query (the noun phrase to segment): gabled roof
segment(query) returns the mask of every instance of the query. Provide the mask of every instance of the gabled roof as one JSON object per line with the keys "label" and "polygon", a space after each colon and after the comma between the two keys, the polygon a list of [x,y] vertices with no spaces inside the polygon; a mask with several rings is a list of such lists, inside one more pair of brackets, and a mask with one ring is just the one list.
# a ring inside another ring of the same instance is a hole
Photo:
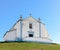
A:
{"label": "gabled roof", "polygon": [[5,33],[3,37],[7,34],[7,32],[13,31],[17,29],[12,29],[14,30],[10,30]]}
{"label": "gabled roof", "polygon": [[31,18],[36,21],[39,22],[39,21],[31,16],[28,17],[24,19],[23,20],[23,21],[27,19]]}
{"label": "gabled roof", "polygon": [[23,20],[23,21],[31,17],[33,19],[37,22],[39,23],[39,22],[45,25],[43,22],[42,23],[40,19],[39,21],[40,17],[38,20],[33,17],[30,15],[30,16],[24,19]]}
{"label": "gabled roof", "polygon": [[[5,33],[3,37],[4,39],[4,36],[5,36],[7,32],[11,31],[11,30],[20,20],[20,19],[9,29],[10,30],[5,32]],[[14,30],[15,30],[15,29],[14,28]]]}

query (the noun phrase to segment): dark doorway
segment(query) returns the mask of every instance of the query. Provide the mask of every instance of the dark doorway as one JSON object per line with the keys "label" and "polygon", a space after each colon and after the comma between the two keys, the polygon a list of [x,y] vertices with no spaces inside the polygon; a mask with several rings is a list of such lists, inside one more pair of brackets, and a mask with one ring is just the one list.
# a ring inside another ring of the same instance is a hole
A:
{"label": "dark doorway", "polygon": [[29,37],[33,37],[33,34],[29,34]]}

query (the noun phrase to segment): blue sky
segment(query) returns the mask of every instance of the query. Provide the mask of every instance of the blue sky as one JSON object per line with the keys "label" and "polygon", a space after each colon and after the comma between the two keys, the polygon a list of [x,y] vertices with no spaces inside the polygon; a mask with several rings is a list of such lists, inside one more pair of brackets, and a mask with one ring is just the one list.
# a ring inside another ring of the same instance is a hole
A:
{"label": "blue sky", "polygon": [[4,37],[5,32],[9,30],[20,17],[20,15],[21,13],[23,18],[24,18],[28,17],[30,13],[31,13],[33,17],[38,19],[40,17],[42,21],[42,22],[46,24],[46,27],[50,35],[50,38],[54,41],[52,42],[59,43],[60,45],[60,38],[59,40],[60,36],[60,0],[0,0],[0,41],[4,40],[3,39],[3,35]]}

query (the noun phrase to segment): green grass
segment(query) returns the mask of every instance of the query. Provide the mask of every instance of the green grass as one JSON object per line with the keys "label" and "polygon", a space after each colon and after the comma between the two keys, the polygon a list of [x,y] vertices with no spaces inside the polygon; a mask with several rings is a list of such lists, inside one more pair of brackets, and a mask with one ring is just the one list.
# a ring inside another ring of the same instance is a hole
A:
{"label": "green grass", "polygon": [[8,42],[10,43],[6,42],[8,43],[4,42],[6,43],[0,43],[0,50],[60,50],[60,45],[56,44],[45,44],[32,42]]}

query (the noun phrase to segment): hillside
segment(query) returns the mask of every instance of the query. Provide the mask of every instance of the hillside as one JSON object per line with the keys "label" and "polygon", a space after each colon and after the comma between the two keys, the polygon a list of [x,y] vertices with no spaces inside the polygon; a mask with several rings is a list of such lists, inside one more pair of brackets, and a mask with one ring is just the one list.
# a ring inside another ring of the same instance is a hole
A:
{"label": "hillside", "polygon": [[60,45],[56,44],[44,44],[40,43],[28,42],[8,42],[10,43],[6,42],[8,43],[0,43],[0,50],[60,50]]}

